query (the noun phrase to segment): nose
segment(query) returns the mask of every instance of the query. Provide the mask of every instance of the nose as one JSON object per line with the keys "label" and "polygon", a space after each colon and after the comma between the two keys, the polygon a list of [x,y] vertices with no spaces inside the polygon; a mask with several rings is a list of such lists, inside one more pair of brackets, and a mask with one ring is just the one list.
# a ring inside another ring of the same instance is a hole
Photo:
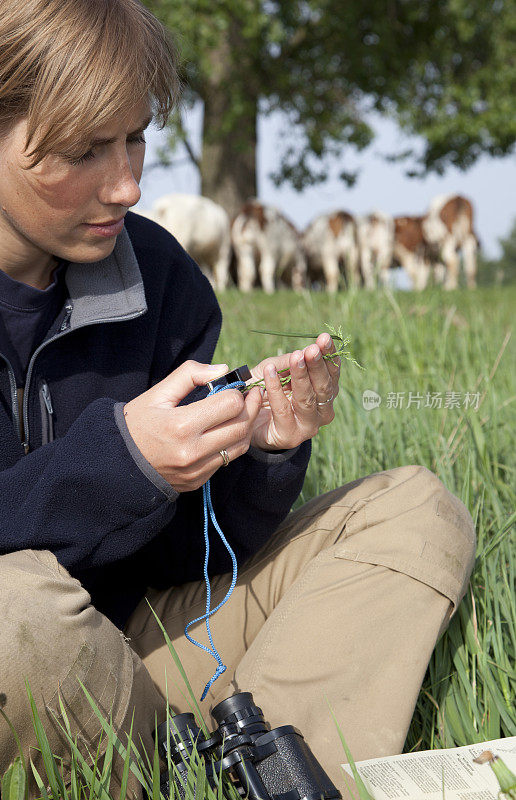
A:
{"label": "nose", "polygon": [[139,187],[139,181],[141,174],[141,170],[137,169],[137,165],[133,165],[126,151],[125,156],[115,159],[106,172],[101,191],[99,193],[99,200],[105,205],[117,205],[129,208],[137,203],[141,196],[141,191]]}

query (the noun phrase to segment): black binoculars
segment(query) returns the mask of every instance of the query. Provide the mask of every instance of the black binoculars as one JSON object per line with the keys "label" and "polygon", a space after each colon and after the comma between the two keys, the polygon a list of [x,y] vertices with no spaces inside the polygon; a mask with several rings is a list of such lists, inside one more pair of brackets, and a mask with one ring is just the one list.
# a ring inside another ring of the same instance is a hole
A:
{"label": "black binoculars", "polygon": [[[164,760],[170,755],[170,761],[175,765],[176,785],[181,797],[185,798],[190,760],[194,751],[203,759],[208,782],[214,789],[224,773],[235,784],[239,794],[252,800],[328,800],[342,797],[311,751],[300,732],[289,724],[271,730],[265,720],[261,709],[255,705],[251,692],[242,692],[225,699],[213,708],[212,715],[218,726],[208,739],[197,725],[193,714],[187,713],[171,716],[168,721],[159,726],[157,731],[159,753]],[[168,772],[161,786],[162,793],[169,797]],[[202,800],[194,789],[196,800]]]}

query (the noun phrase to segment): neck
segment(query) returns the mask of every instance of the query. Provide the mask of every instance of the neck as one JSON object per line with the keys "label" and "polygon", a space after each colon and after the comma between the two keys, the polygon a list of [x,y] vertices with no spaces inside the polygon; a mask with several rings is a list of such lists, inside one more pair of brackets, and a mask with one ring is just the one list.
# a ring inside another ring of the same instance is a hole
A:
{"label": "neck", "polygon": [[0,232],[1,239],[0,250],[0,269],[12,279],[40,289],[45,289],[50,285],[53,272],[59,260],[51,254],[43,251],[35,244],[22,236],[13,236],[11,231],[5,230],[6,226],[1,224],[4,221],[0,219]]}
{"label": "neck", "polygon": [[10,277],[15,280],[41,290],[45,289],[52,283],[52,274],[59,261],[52,255],[47,255],[45,262],[37,266],[10,262],[6,265],[0,256],[0,269]]}

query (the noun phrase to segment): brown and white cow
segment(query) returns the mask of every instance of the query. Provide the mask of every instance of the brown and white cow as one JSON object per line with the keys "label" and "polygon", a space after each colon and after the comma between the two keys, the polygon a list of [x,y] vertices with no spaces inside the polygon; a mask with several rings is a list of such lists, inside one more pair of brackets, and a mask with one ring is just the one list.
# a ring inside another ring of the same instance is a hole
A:
{"label": "brown and white cow", "polygon": [[418,290],[424,289],[428,282],[433,262],[431,249],[424,235],[424,216],[400,216],[394,218],[394,243],[393,256],[405,270],[411,279],[413,288]]}
{"label": "brown and white cow", "polygon": [[459,251],[462,252],[464,270],[468,289],[476,286],[477,257],[478,240],[473,228],[473,210],[471,202],[465,197],[458,195],[442,195],[437,197],[431,202],[429,210],[423,222],[423,230],[425,238],[428,244],[440,252],[441,259],[444,263],[445,271],[444,289],[457,289],[460,264]]}
{"label": "brown and white cow", "polygon": [[223,208],[209,199],[201,196],[180,194],[170,194],[160,198],[155,202],[150,211],[139,212],[160,224],[175,236],[183,247],[199,265],[201,269],[217,290],[224,290],[228,283],[231,251],[230,223],[228,214]]}
{"label": "brown and white cow", "polygon": [[378,282],[384,286],[388,285],[389,270],[393,261],[394,241],[394,221],[392,216],[380,211],[376,211],[358,220],[358,238],[360,250],[360,264],[365,287],[369,289],[375,288]]}
{"label": "brown and white cow", "polygon": [[258,274],[263,290],[267,293],[273,293],[277,282],[282,282],[292,286],[297,292],[305,286],[307,267],[299,233],[293,224],[276,208],[263,204],[254,198],[246,202],[234,220],[230,230],[236,259],[237,281],[240,291],[251,291]]}
{"label": "brown and white cow", "polygon": [[337,291],[341,274],[345,274],[349,285],[358,285],[360,281],[358,236],[356,222],[352,215],[345,211],[338,211],[318,216],[308,225],[303,234],[302,241],[307,258],[308,266],[308,274],[310,281],[316,281],[323,276],[327,291],[332,292]]}

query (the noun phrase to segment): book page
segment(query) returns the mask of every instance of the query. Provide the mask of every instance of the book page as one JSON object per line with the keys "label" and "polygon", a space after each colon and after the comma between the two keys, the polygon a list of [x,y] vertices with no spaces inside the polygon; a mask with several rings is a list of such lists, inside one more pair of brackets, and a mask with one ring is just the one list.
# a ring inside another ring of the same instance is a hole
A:
{"label": "book page", "polygon": [[[356,762],[356,766],[368,791],[375,800],[443,800],[442,782],[444,770],[444,800],[497,800],[499,785],[489,764],[479,765],[472,761],[486,749],[501,757],[509,769],[516,773],[516,736],[510,737],[457,748],[417,752]],[[343,768],[352,777],[352,771],[348,764],[343,764]]]}

